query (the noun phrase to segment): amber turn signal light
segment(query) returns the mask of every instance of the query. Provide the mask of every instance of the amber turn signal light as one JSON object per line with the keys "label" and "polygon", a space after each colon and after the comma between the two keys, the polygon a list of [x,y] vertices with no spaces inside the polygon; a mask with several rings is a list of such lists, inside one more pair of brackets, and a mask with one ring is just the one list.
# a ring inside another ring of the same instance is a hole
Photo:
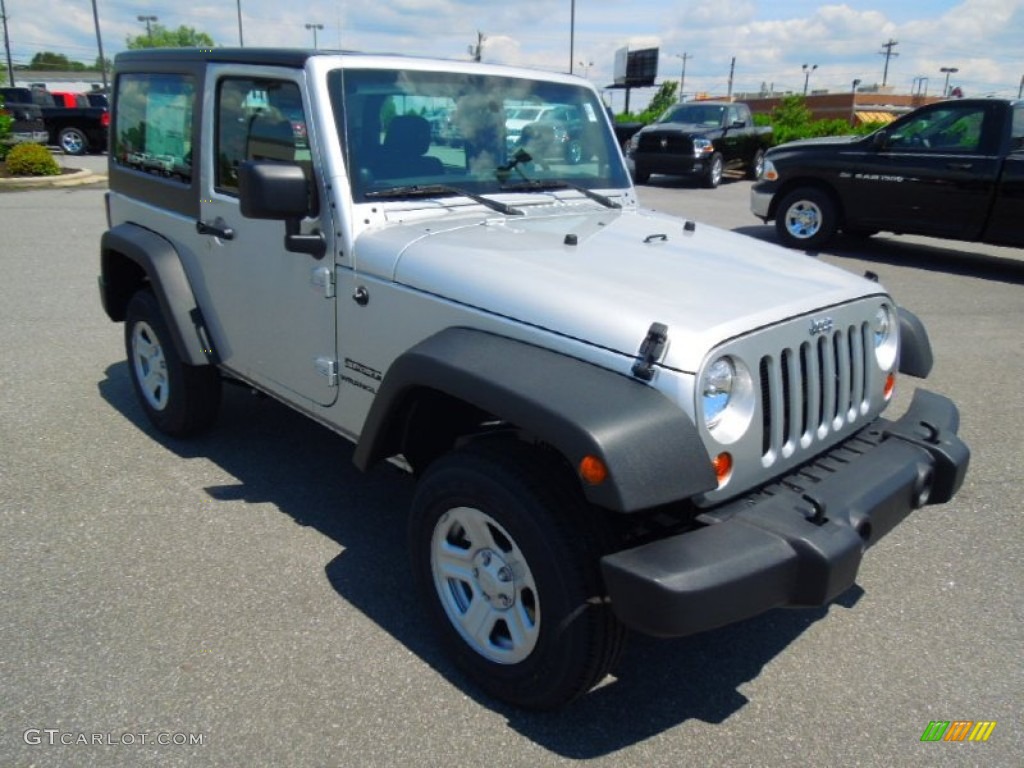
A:
{"label": "amber turn signal light", "polygon": [[579,474],[585,482],[591,485],[598,485],[604,482],[608,476],[608,471],[607,467],[601,459],[591,455],[587,455],[579,462],[578,469]]}
{"label": "amber turn signal light", "polygon": [[886,378],[884,385],[883,394],[886,400],[890,399],[894,391],[896,382],[896,377],[895,373],[889,373]]}
{"label": "amber turn signal light", "polygon": [[727,481],[731,473],[733,466],[733,460],[731,454],[724,452],[719,454],[711,461],[720,487]]}

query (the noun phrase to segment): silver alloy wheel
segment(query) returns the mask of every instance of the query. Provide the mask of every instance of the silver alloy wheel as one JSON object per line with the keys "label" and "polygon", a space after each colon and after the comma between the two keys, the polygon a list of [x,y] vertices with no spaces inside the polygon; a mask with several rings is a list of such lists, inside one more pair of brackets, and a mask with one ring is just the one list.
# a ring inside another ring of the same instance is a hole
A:
{"label": "silver alloy wheel", "polygon": [[435,587],[441,603],[452,625],[467,644],[484,658],[499,664],[516,664],[526,659],[537,645],[540,629],[540,609],[537,589],[529,566],[515,541],[492,517],[475,508],[458,507],[449,510],[440,517],[434,529],[431,545],[431,565]]}
{"label": "silver alloy wheel", "polygon": [[77,155],[84,154],[86,143],[85,137],[76,129],[69,128],[62,131],[59,137],[59,141],[61,148],[66,154],[73,155]]}
{"label": "silver alloy wheel", "polygon": [[821,228],[823,219],[822,209],[813,201],[805,199],[796,202],[787,208],[784,219],[787,232],[796,240],[806,240],[815,236]]}
{"label": "silver alloy wheel", "polygon": [[154,410],[161,411],[167,406],[169,395],[169,384],[166,359],[157,335],[148,323],[139,320],[132,329],[132,363],[140,389],[147,402]]}
{"label": "silver alloy wheel", "polygon": [[723,174],[723,162],[721,156],[716,154],[711,161],[711,166],[709,170],[709,176],[710,184],[716,187],[720,184]]}

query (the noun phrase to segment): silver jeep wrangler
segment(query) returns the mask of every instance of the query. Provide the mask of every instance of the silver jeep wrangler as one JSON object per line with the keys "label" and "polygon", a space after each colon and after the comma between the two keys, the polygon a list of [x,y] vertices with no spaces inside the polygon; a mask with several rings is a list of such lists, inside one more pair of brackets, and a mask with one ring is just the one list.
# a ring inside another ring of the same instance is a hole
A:
{"label": "silver jeep wrangler", "polygon": [[[425,605],[458,663],[486,692],[522,707],[551,709],[587,692],[614,666],[628,628],[658,636],[680,636],[717,627],[781,606],[822,606],[853,585],[863,552],[919,506],[949,501],[963,482],[970,452],[957,436],[957,408],[941,396],[919,390],[902,419],[882,419],[899,372],[926,377],[932,356],[924,327],[874,282],[756,240],[640,209],[598,92],[576,77],[458,62],[289,50],[137,50],[116,57],[107,231],[102,238],[100,290],[106,314],[124,325],[129,370],[142,407],[159,431],[179,438],[209,428],[216,418],[222,380],[234,380],[277,398],[351,440],[360,469],[390,459],[419,478],[408,526],[411,563]],[[525,110],[557,107],[577,118],[509,127]],[[138,157],[161,157],[160,174],[151,173]]]}

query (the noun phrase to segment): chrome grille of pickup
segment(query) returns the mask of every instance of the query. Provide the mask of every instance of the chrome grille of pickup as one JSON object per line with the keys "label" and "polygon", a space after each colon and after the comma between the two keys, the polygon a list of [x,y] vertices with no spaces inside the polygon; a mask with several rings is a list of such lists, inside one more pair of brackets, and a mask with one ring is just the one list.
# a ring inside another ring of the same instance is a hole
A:
{"label": "chrome grille of pickup", "polygon": [[762,465],[771,467],[780,457],[787,458],[798,451],[808,449],[820,440],[865,416],[869,409],[868,356],[871,352],[867,322],[838,328],[804,342],[797,347],[788,347],[760,359],[759,368],[762,420]]}

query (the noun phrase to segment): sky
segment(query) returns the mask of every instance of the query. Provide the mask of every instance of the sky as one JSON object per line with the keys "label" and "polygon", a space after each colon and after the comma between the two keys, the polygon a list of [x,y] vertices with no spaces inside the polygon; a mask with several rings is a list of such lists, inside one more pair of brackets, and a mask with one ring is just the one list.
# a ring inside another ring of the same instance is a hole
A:
{"label": "sky", "polygon": [[[1016,97],[1024,76],[1024,0],[849,0],[845,2],[722,0],[383,0],[372,2],[308,0],[298,4],[272,0],[95,0],[105,56],[124,50],[126,38],[146,32],[139,15],[153,15],[166,27],[188,26],[210,35],[219,46],[239,44],[239,10],[245,46],[313,47],[313,32],[306,24],[323,24],[316,32],[318,47],[467,59],[479,33],[484,34],[482,61],[563,72],[571,70],[601,87],[612,83],[617,49],[660,48],[658,82],[681,79],[685,55],[685,94],[726,95],[733,67],[733,93],[756,92],[765,88],[802,93],[806,80],[809,90],[849,91],[855,78],[869,85],[885,80],[899,92],[941,94],[946,82],[942,67],[959,69],[949,80],[968,96]],[[91,0],[5,0],[12,60],[26,65],[37,51],[51,51],[91,64],[98,54]],[[633,106],[654,94],[652,89],[635,89]],[[886,74],[883,45],[896,40]],[[606,94],[613,107],[622,108],[622,91]]]}

